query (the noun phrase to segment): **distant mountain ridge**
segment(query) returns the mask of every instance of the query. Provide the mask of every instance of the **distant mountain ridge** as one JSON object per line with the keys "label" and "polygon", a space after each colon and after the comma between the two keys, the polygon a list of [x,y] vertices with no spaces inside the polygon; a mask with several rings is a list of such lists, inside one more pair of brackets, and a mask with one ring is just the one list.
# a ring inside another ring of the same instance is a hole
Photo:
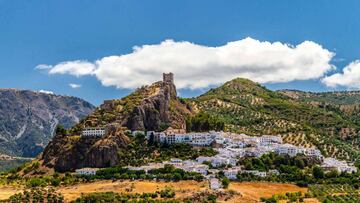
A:
{"label": "distant mountain ridge", "polygon": [[18,156],[33,157],[40,153],[52,138],[55,129],[58,124],[60,124],[66,127],[70,127],[92,112],[94,110],[94,106],[88,102],[78,98],[69,96],[62,96],[38,91],[11,89],[0,89],[0,153],[7,154],[13,156]]}

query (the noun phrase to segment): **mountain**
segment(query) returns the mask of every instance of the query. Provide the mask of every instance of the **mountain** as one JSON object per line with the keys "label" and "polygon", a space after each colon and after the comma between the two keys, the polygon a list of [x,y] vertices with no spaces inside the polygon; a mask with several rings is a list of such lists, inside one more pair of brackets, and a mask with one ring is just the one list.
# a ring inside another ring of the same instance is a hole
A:
{"label": "mountain", "polygon": [[83,118],[89,114],[94,110],[94,106],[87,102],[78,98],[67,96],[62,96],[46,93],[26,90],[6,89],[0,89],[0,153],[16,156],[33,157],[42,151],[52,138],[57,125],[60,124],[66,127],[70,127],[77,123]]}
{"label": "mountain", "polygon": [[[58,133],[45,149],[41,158],[46,166],[55,168],[60,171],[66,171],[84,167],[99,167],[114,166],[128,158],[147,159],[147,153],[159,154],[159,151],[147,151],[147,145],[134,146],[133,138],[125,133],[125,129],[134,130],[150,130],[161,131],[168,127],[179,128],[183,127],[185,123],[191,125],[192,129],[203,129],[193,125],[200,123],[206,124],[207,128],[211,126],[209,120],[217,127],[224,128],[223,130],[252,135],[261,135],[266,134],[281,135],[286,142],[307,147],[317,146],[325,156],[331,156],[349,160],[353,160],[359,156],[359,150],[356,146],[356,136],[343,138],[341,133],[347,129],[353,129],[358,132],[359,124],[347,114],[332,108],[325,108],[320,105],[314,105],[310,102],[292,96],[284,92],[270,90],[250,80],[238,78],[230,81],[195,98],[187,99],[181,99],[176,96],[176,90],[171,77],[170,81],[164,74],[164,80],[138,89],[124,98],[106,101],[89,116],[67,131],[59,129]],[[101,138],[86,138],[80,136],[83,129],[89,127],[105,127],[109,133]],[[355,98],[351,105],[357,105]],[[201,118],[210,119],[205,122]]]}
{"label": "mountain", "polygon": [[[356,119],[353,119],[342,111],[332,108],[325,108],[320,105],[313,105],[312,103],[284,93],[269,90],[259,84],[246,79],[238,79],[227,82],[221,86],[191,100],[194,109],[205,112],[217,117],[225,122],[227,130],[240,133],[245,133],[250,135],[273,134],[280,134],[286,142],[307,147],[316,146],[326,155],[346,159],[353,159],[359,155],[357,140],[357,136],[342,138],[342,132],[353,131],[354,135],[358,134],[360,125]],[[352,105],[358,105],[360,102],[355,99],[349,99],[348,96],[354,94],[343,92],[344,97],[333,95],[333,101],[342,102],[346,100],[352,101]]]}
{"label": "mountain", "polygon": [[[171,79],[167,79],[165,74],[164,79],[149,86],[144,86],[136,90],[131,94],[121,99],[110,100],[106,101],[91,114],[68,131],[60,131],[44,150],[42,157],[45,165],[52,167],[59,171],[65,171],[85,167],[105,167],[118,165],[122,157],[120,151],[125,151],[130,150],[130,138],[124,133],[124,129],[137,130],[153,130],[157,131],[166,129],[168,127],[181,128],[185,123],[186,118],[191,115],[191,111],[186,104],[177,98],[176,88]],[[85,138],[80,136],[83,129],[89,127],[102,127],[107,129],[107,135],[101,138]]]}

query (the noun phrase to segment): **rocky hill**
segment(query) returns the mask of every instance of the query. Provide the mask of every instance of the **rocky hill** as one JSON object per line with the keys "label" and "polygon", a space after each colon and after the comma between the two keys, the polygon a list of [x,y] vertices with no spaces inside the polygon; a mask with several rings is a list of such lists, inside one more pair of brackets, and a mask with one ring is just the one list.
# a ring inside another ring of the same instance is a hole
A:
{"label": "rocky hill", "polygon": [[13,156],[18,156],[33,157],[43,150],[50,140],[52,139],[56,126],[60,124],[66,127],[70,127],[77,123],[83,118],[89,114],[94,110],[94,106],[87,102],[78,98],[67,96],[62,96],[51,94],[26,90],[6,89],[0,89],[0,153],[7,154]]}
{"label": "rocky hill", "polygon": [[[239,79],[227,82],[223,85],[195,98],[187,99],[179,99],[176,95],[176,88],[171,81],[157,82],[149,86],[141,87],[131,94],[121,99],[106,101],[89,116],[66,132],[61,131],[46,148],[42,157],[45,165],[63,171],[84,167],[102,167],[116,165],[124,160],[124,154],[143,158],[142,153],[146,146],[134,149],[129,136],[125,135],[124,129],[137,130],[154,130],[159,131],[169,127],[179,128],[189,122],[188,118],[203,114],[211,116],[211,120],[220,120],[224,125],[225,130],[252,135],[272,134],[281,135],[286,142],[307,147],[316,146],[326,155],[351,160],[356,159],[360,154],[355,136],[345,138],[341,136],[344,129],[353,129],[357,133],[360,124],[342,111],[331,108],[325,108],[320,105],[314,105],[310,102],[303,100],[282,92],[271,91],[256,83],[246,79]],[[84,138],[80,136],[82,129],[87,127],[104,127],[112,130],[104,138]],[[355,99],[353,105],[357,104]]]}
{"label": "rocky hill", "polygon": [[[163,130],[169,127],[179,128],[184,126],[186,118],[193,114],[186,104],[181,102],[177,97],[176,89],[172,81],[168,81],[164,80],[153,84],[149,86],[145,86],[138,89],[131,94],[121,99],[118,99],[106,101],[90,115],[66,132],[58,133],[45,149],[42,158],[47,166],[53,167],[59,171],[64,171],[84,167],[102,167],[118,165],[121,156],[119,152],[122,149],[127,149],[130,142],[130,138],[124,134],[124,129],[135,130],[154,130],[158,131]],[[88,127],[105,127],[108,131],[107,135],[101,138],[84,138],[80,136],[83,129]]]}

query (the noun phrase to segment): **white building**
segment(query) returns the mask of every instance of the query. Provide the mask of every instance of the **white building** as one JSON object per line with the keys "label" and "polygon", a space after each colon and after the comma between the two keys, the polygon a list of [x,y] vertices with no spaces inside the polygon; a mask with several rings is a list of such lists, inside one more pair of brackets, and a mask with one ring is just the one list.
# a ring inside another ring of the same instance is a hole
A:
{"label": "white building", "polygon": [[82,168],[80,169],[76,169],[75,171],[76,175],[96,175],[96,172],[100,169],[96,168]]}
{"label": "white building", "polygon": [[103,137],[106,133],[106,132],[105,128],[85,128],[82,132],[81,136],[84,137]]}
{"label": "white building", "polygon": [[302,150],[301,150],[297,147],[293,145],[289,144],[285,144],[283,145],[279,145],[274,149],[275,153],[279,154],[280,155],[288,155],[292,157],[296,156],[297,154],[302,152]]}
{"label": "white building", "polygon": [[186,171],[185,168],[186,170],[186,167],[184,167],[184,168],[185,171],[191,172],[194,172],[199,173],[205,176],[206,175],[208,174],[209,167],[208,165],[200,164],[201,165],[196,165],[188,167],[187,166],[187,169]]}
{"label": "white building", "polygon": [[200,157],[196,158],[196,161],[201,164],[205,162],[211,162],[213,158],[211,157],[198,156]]}
{"label": "white building", "polygon": [[241,168],[239,167],[234,167],[223,171],[225,176],[231,180],[233,180],[237,179],[237,175],[241,170]]}
{"label": "white building", "polygon": [[334,158],[325,158],[322,165],[320,166],[326,170],[330,170],[334,169],[338,171],[339,172],[343,172],[350,173],[357,172],[357,168],[354,166],[350,166],[345,162],[347,161],[341,161]]}
{"label": "white building", "polygon": [[216,178],[211,178],[210,181],[210,188],[214,190],[220,189],[221,187],[219,180]]}
{"label": "white building", "polygon": [[260,137],[259,138],[259,145],[262,146],[270,146],[274,144],[282,144],[282,142],[283,142],[281,137],[280,136],[264,135]]}
{"label": "white building", "polygon": [[310,156],[315,157],[321,159],[323,157],[320,151],[320,150],[313,148],[304,148],[303,152],[306,156]]}
{"label": "white building", "polygon": [[267,173],[265,172],[261,172],[257,170],[244,170],[240,172],[243,173],[248,173],[252,174],[256,176],[262,177],[266,177],[267,175]]}

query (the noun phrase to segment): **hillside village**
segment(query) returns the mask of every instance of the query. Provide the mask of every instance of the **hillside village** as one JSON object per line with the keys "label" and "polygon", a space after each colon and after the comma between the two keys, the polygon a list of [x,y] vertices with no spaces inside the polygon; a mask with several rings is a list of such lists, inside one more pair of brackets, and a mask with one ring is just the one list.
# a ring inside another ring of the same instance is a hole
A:
{"label": "hillside village", "polygon": [[[252,157],[259,158],[265,154],[274,153],[278,155],[285,155],[290,157],[294,157],[300,154],[320,161],[320,165],[325,171],[335,170],[341,173],[355,173],[358,169],[351,163],[349,164],[345,161],[340,161],[334,158],[328,157],[324,157],[319,149],[314,148],[306,148],[284,143],[281,137],[276,135],[249,136],[245,134],[239,134],[228,132],[219,131],[197,132],[186,132],[186,127],[184,123],[179,129],[169,127],[163,131],[144,131],[136,130],[126,132],[130,136],[144,136],[148,142],[153,142],[170,145],[175,144],[187,144],[196,147],[211,147],[218,153],[214,156],[208,157],[199,156],[194,160],[184,160],[173,158],[171,160],[160,163],[149,163],[141,167],[128,166],[128,170],[138,171],[142,170],[146,172],[155,169],[163,168],[166,165],[170,165],[188,172],[195,172],[201,174],[205,177],[210,180],[211,188],[216,189],[220,187],[219,182],[216,178],[219,172],[223,172],[226,177],[231,180],[237,179],[237,174],[248,173],[255,176],[264,177],[271,175],[278,175],[280,171],[276,170],[263,171],[255,170],[245,170],[244,167],[238,164],[239,159]],[[82,130],[81,137],[85,138],[101,138],[107,135],[107,127],[89,127]],[[76,170],[76,174],[83,175],[95,175],[98,168],[83,168]],[[167,74],[163,73],[163,83],[173,83],[173,73]]]}
{"label": "hillside village", "polygon": [[[211,188],[218,189],[221,185],[216,177],[217,174],[222,171],[227,178],[231,180],[236,180],[239,173],[249,173],[261,177],[265,177],[269,175],[280,175],[278,170],[261,171],[255,170],[245,170],[243,166],[238,165],[239,158],[248,157],[259,157],[272,152],[279,155],[286,155],[293,157],[300,154],[317,159],[322,163],[321,166],[325,171],[336,170],[339,172],[352,173],[356,172],[357,168],[352,164],[329,157],[325,158],[317,148],[308,148],[300,147],[285,143],[280,136],[268,135],[257,137],[227,132],[218,132],[214,131],[204,132],[193,132],[187,133],[185,129],[175,129],[170,127],[161,132],[150,131],[146,132],[142,131],[131,131],[130,136],[144,136],[149,142],[150,140],[164,144],[168,144],[185,143],[195,147],[203,147],[218,146],[213,148],[219,153],[211,157],[199,157],[194,160],[184,160],[173,158],[169,161],[165,161],[161,163],[150,163],[141,167],[127,166],[129,170],[146,172],[155,169],[163,168],[166,165],[170,165],[188,172],[195,172],[203,175],[210,183]],[[106,130],[101,128],[86,128],[81,135],[84,137],[100,137],[105,135]],[[83,175],[95,175],[98,169],[90,168],[76,169],[76,174]]]}

